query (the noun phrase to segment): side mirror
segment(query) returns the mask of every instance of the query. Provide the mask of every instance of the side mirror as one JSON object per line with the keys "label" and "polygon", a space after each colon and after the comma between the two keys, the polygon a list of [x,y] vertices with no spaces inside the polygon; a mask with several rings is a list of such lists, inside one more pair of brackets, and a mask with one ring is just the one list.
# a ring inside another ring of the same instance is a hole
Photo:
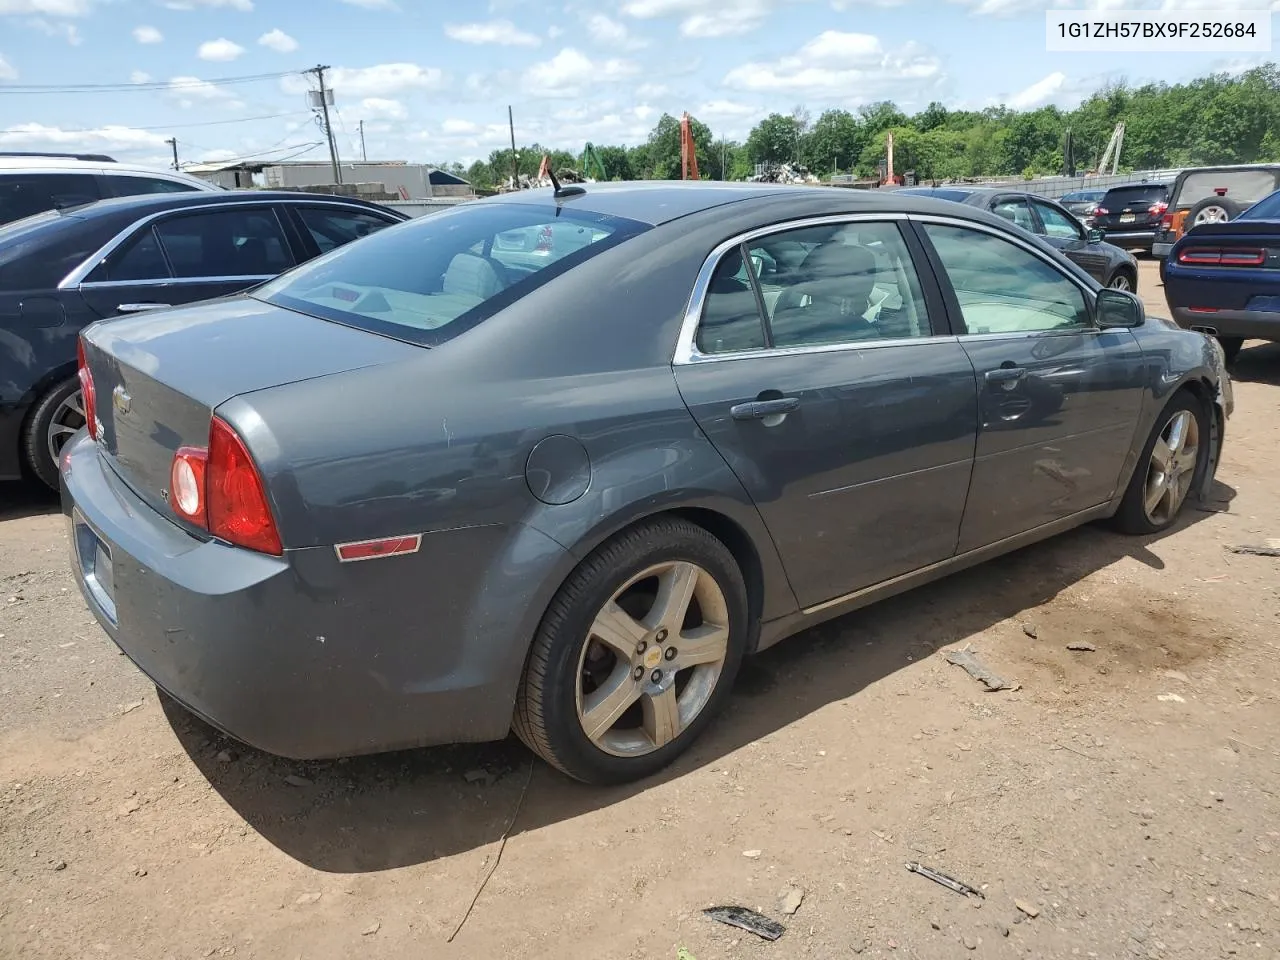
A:
{"label": "side mirror", "polygon": [[1092,228],[1087,231],[1087,242],[1094,243],[1103,241],[1106,235],[1105,230],[1098,228]]}
{"label": "side mirror", "polygon": [[1097,322],[1100,329],[1130,329],[1142,326],[1145,321],[1145,309],[1138,297],[1128,292],[1104,287],[1097,295]]}

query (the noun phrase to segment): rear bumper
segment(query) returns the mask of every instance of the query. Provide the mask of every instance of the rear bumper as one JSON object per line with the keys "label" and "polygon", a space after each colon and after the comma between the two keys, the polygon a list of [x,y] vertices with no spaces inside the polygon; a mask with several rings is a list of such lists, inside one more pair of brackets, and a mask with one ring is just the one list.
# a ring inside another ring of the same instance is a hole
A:
{"label": "rear bumper", "polygon": [[1122,229],[1104,229],[1106,242],[1118,245],[1126,244],[1141,245],[1146,245],[1154,242],[1156,234],[1154,229],[1145,229],[1139,228],[1134,230]]}
{"label": "rear bumper", "polygon": [[1162,259],[1167,257],[1174,244],[1170,242],[1153,241],[1151,252],[1154,257]]}
{"label": "rear bumper", "polygon": [[1185,308],[1171,306],[1172,317],[1179,326],[1188,329],[1203,329],[1223,337],[1280,341],[1280,313],[1252,311],[1221,310],[1210,313],[1192,311]]}
{"label": "rear bumper", "polygon": [[99,457],[96,444],[82,432],[67,445],[62,468],[63,507],[71,522],[73,571],[91,611],[123,652],[166,693],[231,736],[270,753],[301,759],[336,757],[442,743],[502,739],[509,729],[515,691],[533,627],[570,559],[559,545],[529,528],[473,527],[425,535],[418,554],[360,563],[339,564],[331,546],[288,551],[282,559],[193,538],[140,500]]}

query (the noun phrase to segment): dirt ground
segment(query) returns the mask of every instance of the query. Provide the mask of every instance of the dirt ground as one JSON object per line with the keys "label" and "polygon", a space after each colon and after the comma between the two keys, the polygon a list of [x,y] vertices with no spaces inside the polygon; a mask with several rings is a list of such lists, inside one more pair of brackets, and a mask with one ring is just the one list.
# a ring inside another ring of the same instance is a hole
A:
{"label": "dirt ground", "polygon": [[[1090,526],[793,638],[747,666],[730,710],[669,774],[639,787],[605,790],[577,786],[535,762],[515,743],[421,751],[332,763],[290,763],[240,747],[158,700],[155,691],[93,624],[70,577],[63,521],[50,497],[0,487],[0,957],[9,958],[378,958],[437,957],[677,958],[877,957],[1263,958],[1280,956],[1280,559],[1231,554],[1228,547],[1280,538],[1280,345],[1252,345],[1235,367],[1237,403],[1212,508],[1191,511],[1173,533],[1142,541]],[[788,925],[776,944],[707,920],[700,910],[721,903],[758,908]],[[967,644],[1020,689],[987,694],[942,652]],[[965,897],[904,869],[915,860],[982,888],[986,898]],[[518,805],[501,861],[455,941],[448,942],[493,861]],[[1145,262],[1140,287],[1153,311],[1165,312],[1153,265]]]}

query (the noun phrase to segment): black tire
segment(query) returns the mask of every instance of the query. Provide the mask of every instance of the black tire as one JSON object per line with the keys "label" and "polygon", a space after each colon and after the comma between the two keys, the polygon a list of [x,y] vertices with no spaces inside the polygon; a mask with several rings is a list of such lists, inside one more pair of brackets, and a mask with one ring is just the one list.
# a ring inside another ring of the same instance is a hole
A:
{"label": "black tire", "polygon": [[1230,364],[1234,361],[1241,349],[1244,341],[1242,337],[1221,337],[1220,335],[1217,339],[1222,348],[1226,363]]}
{"label": "black tire", "polygon": [[[1137,276],[1133,271],[1125,267],[1120,267],[1107,280],[1106,286],[1115,289],[1121,289],[1137,295]],[[1125,281],[1123,287],[1117,283],[1121,280]]]}
{"label": "black tire", "polygon": [[78,378],[72,378],[59,384],[42,396],[34,406],[22,436],[22,454],[27,467],[36,478],[54,490],[59,489],[59,472],[57,460],[49,450],[49,433],[54,415],[65,401],[80,390]]}
{"label": "black tire", "polygon": [[[1139,459],[1119,507],[1113,519],[1113,524],[1120,532],[1131,535],[1149,535],[1171,527],[1176,521],[1187,499],[1191,497],[1206,468],[1211,451],[1212,436],[1210,428],[1210,412],[1203,401],[1187,390],[1178,390],[1157,418]],[[1190,480],[1190,489],[1174,514],[1163,522],[1154,522],[1147,514],[1144,503],[1148,473],[1154,448],[1162,433],[1175,415],[1186,410],[1195,418],[1199,437],[1196,464]]]}
{"label": "black tire", "polygon": [[[645,778],[667,766],[697,738],[726,703],[740,665],[748,632],[748,601],[743,575],[728,548],[706,530],[688,521],[675,517],[654,519],[622,532],[600,546],[575,569],[553,598],[535,637],[517,696],[512,728],[527,746],[553,766],[573,778],[591,784],[617,784]],[[716,684],[700,713],[671,742],[644,755],[616,757],[591,742],[578,719],[577,702],[580,657],[596,615],[628,579],[656,564],[678,560],[694,562],[714,578],[727,603],[729,632],[728,652]]]}
{"label": "black tire", "polygon": [[1196,217],[1205,209],[1211,207],[1220,207],[1227,215],[1228,221],[1236,219],[1241,212],[1241,207],[1235,201],[1222,197],[1214,196],[1203,199],[1191,207],[1187,215],[1185,222],[1184,232],[1190,231],[1195,225]]}

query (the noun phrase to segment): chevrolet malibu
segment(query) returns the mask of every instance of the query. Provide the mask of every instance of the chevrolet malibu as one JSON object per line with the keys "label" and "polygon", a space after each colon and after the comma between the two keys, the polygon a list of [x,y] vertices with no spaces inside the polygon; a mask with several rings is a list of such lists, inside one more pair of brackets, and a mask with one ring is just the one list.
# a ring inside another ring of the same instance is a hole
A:
{"label": "chevrolet malibu", "polygon": [[769,185],[582,185],[514,193],[393,227],[321,257],[233,299],[95,324],[82,333],[79,368],[89,426],[65,446],[60,470],[78,583],[103,628],[159,688],[230,735],[277,755],[322,758],[517,734],[553,766],[588,783],[631,781],[664,768],[703,732],[728,697],[742,658],[816,623],[1086,522],[1107,518],[1129,534],[1161,532],[1213,478],[1233,397],[1217,342],[1146,315],[1132,294],[1104,288],[1046,243],[987,211],[917,196]]}

